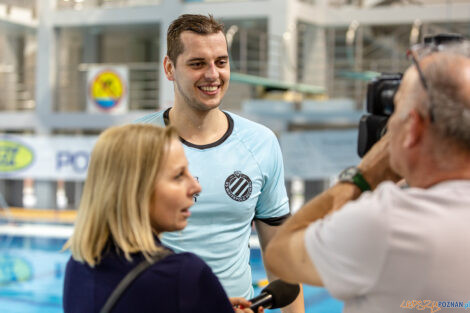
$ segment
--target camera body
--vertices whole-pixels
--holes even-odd
[[[383,74],[368,83],[367,92],[366,105],[368,114],[362,116],[359,123],[359,133],[357,151],[359,156],[363,157],[368,150],[385,134],[387,121],[394,111],[394,97],[402,78],[402,73],[391,73],[389,74]]]
[[[359,130],[357,152],[360,157],[363,157],[366,153],[386,132],[386,127],[389,117],[393,114],[394,108],[394,96],[399,87],[403,75],[400,73],[384,73],[369,82],[367,88],[367,92],[366,105],[367,113],[361,117],[359,124]],[[459,34],[440,34],[432,36],[426,36],[423,43],[425,48],[429,48],[433,51],[438,51],[438,47],[447,43],[461,42],[464,38]]]

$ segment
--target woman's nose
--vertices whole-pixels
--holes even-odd
[[[192,177],[191,184],[190,188],[189,188],[191,196],[192,195],[197,194],[201,192],[202,188],[197,179],[198,178]]]

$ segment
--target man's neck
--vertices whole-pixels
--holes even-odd
[[[449,150],[446,157],[441,157],[437,159],[431,159],[431,162],[427,162],[423,159],[412,168],[412,178],[408,182],[410,186],[424,188],[428,188],[439,183],[450,180],[470,180],[470,154],[458,152],[449,148]]]
[[[196,145],[207,145],[215,142],[225,134],[228,128],[228,120],[224,113],[218,108],[207,111],[199,111],[191,108],[176,105],[170,109],[169,116],[170,123],[178,130],[180,137],[189,142]]]

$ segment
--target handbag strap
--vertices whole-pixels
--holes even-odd
[[[169,255],[174,254],[170,249],[165,249],[160,251],[154,256],[152,257],[150,261],[145,258],[124,277],[113,291],[107,300],[100,313],[110,313],[116,303],[123,293],[136,278],[144,271],[149,267],[155,263],[163,259]]]

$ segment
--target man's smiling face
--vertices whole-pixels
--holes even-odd
[[[222,32],[206,35],[202,35],[189,31],[185,31],[181,34],[180,38],[184,48],[183,52],[177,57],[176,66],[168,60],[165,61],[171,63],[167,72],[169,79],[175,81],[175,104],[184,104],[200,111],[205,111],[210,110],[219,106],[228,87],[230,76],[230,69],[226,39]]]

